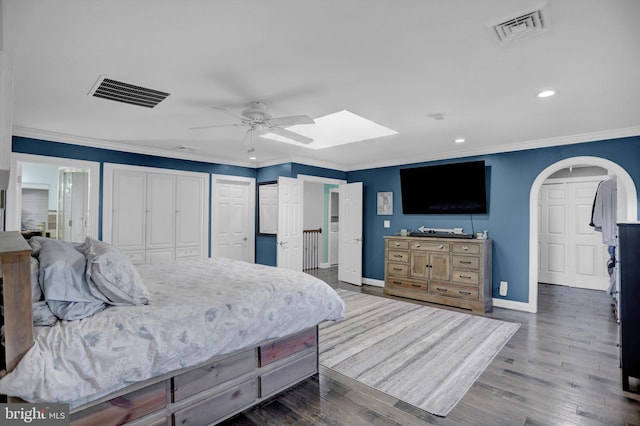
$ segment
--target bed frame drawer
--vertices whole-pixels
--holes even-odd
[[[317,331],[315,327],[296,334],[288,338],[280,339],[272,343],[267,344],[260,347],[260,367],[265,366],[298,352],[305,350],[305,349],[317,346]]]
[[[275,394],[283,390],[292,384],[298,382],[303,379],[317,373],[317,353],[313,352],[305,356],[274,370],[260,376],[260,394],[261,398],[265,398]]]
[[[89,426],[102,425],[100,426],[120,425],[138,418],[157,410],[161,409],[166,406],[166,400],[168,381],[165,380],[133,392],[124,396],[118,397],[91,407],[78,413],[72,413],[70,416],[70,425],[77,426]]]
[[[258,381],[256,377],[251,379],[220,393],[213,396],[191,407],[181,410],[175,412],[173,424],[177,425],[186,426],[190,425],[197,426],[213,423],[250,405],[258,399]]]
[[[256,369],[258,365],[257,349],[251,349],[216,361],[209,365],[188,372],[175,377],[173,380],[173,401],[178,402],[190,396],[240,376]]]

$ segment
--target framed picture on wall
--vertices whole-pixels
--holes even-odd
[[[393,192],[377,192],[377,215],[393,215]]]

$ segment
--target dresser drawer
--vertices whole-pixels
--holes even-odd
[[[175,412],[173,424],[185,426],[198,426],[212,423],[241,409],[248,406],[258,399],[259,385],[257,378],[253,378],[226,391],[215,395],[191,407]]]
[[[317,346],[317,329],[313,327],[289,337],[285,337],[264,345],[260,346],[260,367],[264,366],[285,358],[295,353],[301,352],[308,348]]]
[[[452,267],[455,268],[479,270],[480,261],[479,257],[465,256],[454,255],[452,258]]]
[[[441,252],[450,252],[450,245],[447,243],[423,241],[418,242],[412,242],[410,246],[412,250],[428,251]]]
[[[389,250],[388,255],[388,259],[389,261],[398,262],[408,262],[409,258],[409,255],[407,251],[401,251]]]
[[[432,294],[467,300],[477,301],[479,296],[478,287],[448,283],[430,282],[429,285],[429,293]]]
[[[318,355],[314,352],[297,359],[275,370],[269,372],[260,376],[260,398],[266,398],[284,389],[288,386],[307,377],[311,376],[317,372],[318,364],[317,365]]]
[[[402,279],[393,278],[389,278],[389,280],[385,284],[388,288],[402,289],[416,291],[428,292],[428,286],[426,282],[415,281]]]
[[[478,272],[470,271],[452,270],[452,281],[454,282],[472,285],[478,285],[479,281],[479,276]]]
[[[479,254],[480,252],[480,246],[476,244],[470,244],[454,243],[452,249],[453,253],[460,253]]]
[[[253,349],[248,350],[214,362],[207,366],[193,370],[175,377],[173,393],[176,402],[209,388],[215,387],[217,385],[254,370],[258,365],[257,351]]]
[[[390,249],[408,249],[409,247],[409,242],[405,240],[387,240],[387,247]]]
[[[409,265],[406,263],[402,264],[394,263],[389,262],[388,264],[387,262],[387,271],[388,275],[391,275],[404,277],[408,276]]]

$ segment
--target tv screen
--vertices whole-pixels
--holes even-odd
[[[464,214],[487,213],[486,185],[485,176],[485,165],[484,161],[467,162],[414,168],[400,169],[402,206],[404,214]]]

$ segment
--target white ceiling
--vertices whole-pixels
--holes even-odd
[[[95,146],[120,147],[135,151],[251,166],[293,161],[347,170],[594,140],[640,134],[640,1],[636,0],[402,0],[172,0],[3,0],[3,43],[13,62],[14,101],[13,134]],[[262,139],[256,142],[257,161],[250,161],[242,141],[245,129],[238,127],[190,131],[190,127],[234,122],[231,116],[210,106],[223,107],[237,115],[249,101],[264,101],[274,116],[307,114],[314,118],[345,109],[398,131],[397,135],[320,150]],[[100,75],[172,94],[152,110],[96,98],[87,95]],[[547,5],[552,28],[538,35],[502,46],[487,26],[542,7]],[[177,145],[200,147],[195,155],[173,151]],[[538,100],[537,91],[554,87],[557,96]],[[452,139],[462,136],[468,141],[456,145]],[[443,114],[445,119],[435,120],[431,114]]]

